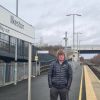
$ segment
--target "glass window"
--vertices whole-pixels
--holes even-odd
[[[9,36],[3,33],[0,33],[0,39],[3,43],[4,42],[8,43],[9,41]]]
[[[16,43],[16,39],[13,37],[11,37],[10,40],[11,45],[15,45]]]

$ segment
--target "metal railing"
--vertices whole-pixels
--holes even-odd
[[[41,67],[40,68],[40,73],[41,73],[48,70],[49,66],[50,65],[45,65]]]
[[[8,85],[14,83],[15,83],[15,76],[17,76],[16,84],[19,80],[20,81],[28,78],[28,63],[19,63],[18,61],[17,66],[17,70],[16,70],[15,65],[15,63],[0,63],[0,87],[3,86]],[[31,75],[34,76],[36,76],[36,63],[34,63],[36,62],[32,63],[32,71]],[[40,64],[37,64],[37,75],[39,75],[40,71]],[[17,71],[17,73],[15,72],[16,71]]]
[[[14,62],[10,63],[0,63],[0,87],[5,86],[11,84],[15,83],[13,84],[15,84],[19,81],[21,81],[28,78],[28,63],[24,62],[18,62],[17,65],[17,70],[15,66],[16,63]],[[48,70],[49,65],[48,64],[51,63],[49,62],[45,64],[41,64],[39,61],[36,65],[36,62],[32,62],[32,68],[31,75],[32,77],[36,77],[36,76],[41,74],[39,73],[41,73]]]

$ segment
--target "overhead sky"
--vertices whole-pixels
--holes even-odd
[[[72,16],[65,16],[68,14],[80,14],[83,16],[76,16],[75,19],[75,32],[78,33],[76,32],[84,33],[79,35],[79,39],[82,40],[81,43],[82,44],[100,44],[100,0],[19,0],[19,17],[23,19],[27,22],[31,24],[35,27],[35,33],[36,41],[40,41],[40,37],[43,43],[52,44],[50,45],[60,44],[64,44],[64,42],[63,38],[65,34],[66,30],[68,34],[68,45],[72,45],[73,27],[72,26]],[[15,14],[16,12],[16,0],[0,0],[0,4]],[[76,40],[76,35],[75,36],[75,42]]]

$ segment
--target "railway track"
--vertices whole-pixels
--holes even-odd
[[[100,81],[100,69],[99,71],[96,67],[98,66],[90,65],[88,64],[89,67],[94,73],[98,78]],[[99,66],[99,68],[100,68],[100,67]]]

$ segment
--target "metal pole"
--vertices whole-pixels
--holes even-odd
[[[75,26],[75,17],[74,19],[75,15],[73,13],[72,17],[73,15],[73,55],[72,59],[74,62],[74,38]]]
[[[79,60],[79,55],[80,49],[79,51],[80,46],[79,48],[80,45],[79,42],[80,44],[79,38],[79,34],[83,34],[81,33],[77,33],[77,48],[78,58]]]
[[[14,77],[15,81],[14,79],[14,85],[18,84],[17,83],[17,38],[16,38],[15,51],[15,79]]]
[[[33,44],[29,43],[29,53],[28,66],[29,66],[28,69],[28,100],[31,100],[31,66],[32,62],[31,64],[32,57],[31,59],[32,51],[32,45]]]
[[[17,82],[17,47],[18,49],[17,45],[17,41],[18,41],[16,37],[15,51],[15,78],[14,83],[16,86]],[[18,0],[16,0],[16,15],[18,18]]]
[[[78,34],[80,33],[77,33],[77,52],[78,50]]]
[[[67,53],[67,32],[65,32],[65,47]]]
[[[36,60],[36,77],[37,75],[37,58]],[[37,50],[36,52],[36,58],[37,56]]]
[[[77,62],[79,60],[79,56],[78,47],[78,34],[80,33],[77,33]]]
[[[75,26],[75,17],[74,19],[75,15],[73,13],[73,62],[74,60],[74,38]]]
[[[65,44],[65,52],[67,58],[67,39],[68,41],[67,36],[67,32],[65,32],[65,38],[64,36]]]
[[[82,16],[78,14],[69,14],[65,16],[73,16],[73,56],[74,54],[74,49],[75,45],[74,44],[74,40],[75,28],[75,16]],[[74,60],[74,55],[73,57],[73,62]]]
[[[80,44],[81,40],[79,40],[79,58],[80,56]]]
[[[16,15],[18,18],[18,0],[16,0]]]
[[[39,76],[40,74],[40,61],[39,63]]]
[[[78,54],[79,58],[79,64],[80,62],[80,39],[79,42],[79,56]]]

